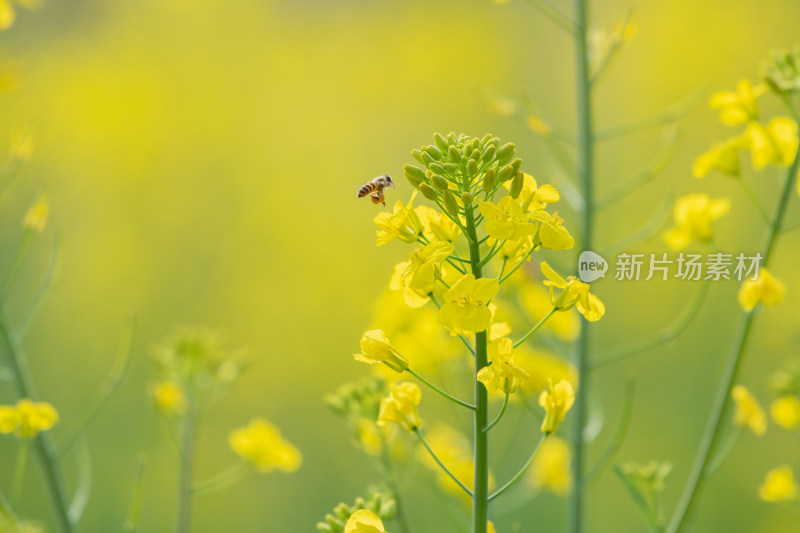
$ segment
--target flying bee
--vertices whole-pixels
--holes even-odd
[[[360,187],[357,194],[358,199],[369,195],[373,204],[381,203],[385,208],[385,198],[383,192],[383,190],[389,186],[395,187],[395,183],[389,175],[381,175]]]

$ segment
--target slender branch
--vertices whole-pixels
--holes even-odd
[[[192,496],[207,494],[227,487],[241,480],[249,471],[247,466],[242,460],[214,476],[196,484],[191,489]]]
[[[646,224],[642,225],[639,230],[634,232],[611,244],[603,247],[601,251],[601,255],[632,246],[655,236],[660,232],[671,213],[671,208],[674,201],[674,194],[670,193],[665,198],[658,210],[653,214]]]
[[[92,485],[92,475],[91,456],[88,445],[85,438],[80,439],[81,445],[78,447],[76,456],[77,468],[77,485],[68,511],[69,517],[72,522],[77,523],[83,514],[91,493]]]
[[[463,490],[471,497],[473,497],[473,492],[452,473],[443,463],[435,453],[420,432],[419,428],[414,428],[414,432],[418,437],[423,445],[434,460],[451,479]]]
[[[515,348],[522,344],[540,328],[557,310],[554,306],[536,325],[535,325],[521,338],[513,344],[514,349]]]
[[[498,280],[502,278],[508,261],[508,257],[504,257],[498,275]]]
[[[574,34],[578,29],[577,24],[557,9],[544,0],[527,0],[532,6],[538,10],[545,16],[561,28],[571,34]]]
[[[3,278],[0,284],[0,292],[4,297],[8,292],[15,279],[21,265],[26,257],[35,233],[34,230],[26,229],[21,240],[10,266]]]
[[[141,453],[137,460],[134,476],[133,487],[133,494],[127,518],[123,525],[123,533],[135,533],[138,528],[140,520],[142,506],[143,492],[143,475],[146,458]]]
[[[189,399],[186,416],[183,422],[182,433],[182,450],[178,491],[178,504],[177,533],[190,533],[193,474],[197,411],[197,397]]]
[[[737,443],[743,432],[742,428],[736,427],[733,431],[731,436],[716,454],[709,463],[704,474],[706,478],[712,477],[725,461]]]
[[[519,481],[531,465],[540,450],[543,443],[547,437],[547,435],[542,435],[542,436],[530,457],[515,475],[505,484],[489,496],[489,501],[492,501],[501,495]]]
[[[768,225],[771,223],[769,215],[753,189],[743,176],[740,176],[735,179],[740,185],[748,198],[759,213],[763,221]]]
[[[528,259],[537,248],[538,247],[534,246],[526,254],[510,271],[499,279],[499,281],[501,284],[505,281],[519,269]]]
[[[46,273],[44,282],[35,296],[31,304],[18,323],[12,334],[12,339],[16,342],[22,342],[33,320],[36,316],[42,304],[54,285],[58,277],[63,256],[58,233],[55,234],[52,256]]]
[[[436,392],[443,397],[463,407],[465,407],[474,411],[475,410],[475,406],[463,401],[458,399],[437,387],[414,371],[410,368],[406,368],[405,371],[409,373],[424,384]]]
[[[632,134],[656,127],[672,123],[683,118],[687,115],[698,105],[704,100],[704,90],[697,90],[684,100],[665,109],[661,112],[651,116],[642,118],[629,123],[598,129],[594,137],[596,141],[605,141]]]
[[[624,42],[624,34],[615,40],[611,47],[603,58],[600,64],[592,75],[590,81],[590,85],[593,86],[600,80],[621,49]],[[628,12],[620,31],[624,32],[632,17],[633,13],[632,7]]]
[[[29,445],[27,441],[24,441],[19,444],[16,464],[15,469],[13,486],[11,496],[12,509],[18,509],[26,468],[28,451]]]
[[[501,420],[504,415],[506,411],[509,399],[509,393],[506,393],[504,399],[501,409],[499,413],[496,417],[489,425],[484,428],[484,432],[488,432]]]

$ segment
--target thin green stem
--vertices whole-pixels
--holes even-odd
[[[421,376],[410,368],[406,368],[406,372],[410,373],[412,375],[417,379],[443,397],[463,407],[465,407],[474,411],[475,410],[475,406],[463,401],[458,399],[444,391],[434,385],[429,381]]]
[[[546,321],[558,310],[554,307],[535,325],[521,338],[513,344],[514,349],[515,348],[522,344],[536,332],[539,328],[543,326]]]
[[[595,133],[594,138],[596,142],[606,141],[672,123],[684,117],[705,99],[705,90],[697,90],[682,101],[665,109],[657,114],[639,119],[629,123],[616,125],[600,129]]]
[[[383,465],[384,477],[390,491],[396,503],[396,508],[395,519],[402,533],[410,533],[411,529],[406,514],[399,488],[395,471],[392,464],[390,450],[383,435],[381,433],[381,457]]]
[[[557,9],[544,0],[527,0],[530,4],[558,26],[569,33],[574,34],[578,29],[575,23]]]
[[[548,435],[544,434],[539,441],[528,460],[526,462],[520,469],[508,482],[498,489],[489,497],[489,501],[492,501],[504,493],[521,479],[533,462]]]
[[[501,277],[500,277],[499,281],[501,284],[504,282],[520,268],[528,259],[537,248],[538,247],[534,246],[526,254],[508,273]]]
[[[18,509],[20,500],[26,467],[28,451],[29,446],[27,441],[19,443],[17,460],[15,470],[13,486],[11,498],[11,504],[13,509]]]
[[[191,492],[192,496],[208,494],[228,487],[238,482],[250,472],[247,466],[242,460],[212,477],[198,483],[191,488]]]
[[[8,292],[15,279],[18,272],[29,250],[34,234],[33,230],[25,230],[23,237],[18,247],[11,264],[0,284],[0,292],[4,297]]]
[[[443,463],[435,453],[422,435],[419,428],[414,428],[413,431],[418,437],[423,445],[434,460],[451,479],[463,490],[471,497],[473,497],[473,492],[452,473]]]
[[[717,389],[709,418],[686,485],[666,531],[670,533],[677,533],[682,529],[696,504],[697,496],[707,478],[705,474],[722,425],[722,416],[728,404],[732,387],[736,380],[755,317],[755,311],[742,313],[735,336],[735,340],[730,353],[720,382]],[[762,253],[765,267],[769,262],[780,231],[790,198],[792,196],[800,164],[800,152],[798,152],[785,178],[784,185]],[[789,109],[796,115],[796,111],[790,104]]]
[[[498,280],[500,280],[503,276],[508,260],[508,258],[504,256],[498,275]]]
[[[741,186],[746,195],[756,209],[759,213],[765,223],[769,225],[771,223],[769,215],[765,208],[748,182],[745,180],[743,176],[739,176],[736,180]]]
[[[182,452],[181,456],[178,501],[177,533],[189,533],[190,529],[194,455],[195,449],[197,406],[197,397],[189,399],[190,405],[187,406],[187,413],[183,423],[182,432]]]
[[[30,325],[37,314],[42,304],[54,285],[58,277],[62,258],[61,248],[58,233],[55,234],[52,257],[43,283],[30,305],[20,320],[12,334],[12,339],[16,342],[22,342]]]
[[[496,417],[484,430],[484,432],[489,432],[503,417],[506,411],[508,405],[509,397],[509,393],[506,393],[503,402],[502,406],[500,411]]]
[[[601,79],[621,49],[624,43],[624,35],[618,35],[611,47],[601,61],[595,72],[591,75],[590,83],[593,87]],[[630,9],[622,25],[621,30],[624,34],[625,29],[630,22],[634,11]]]
[[[127,518],[123,525],[123,533],[134,533],[138,530],[141,514],[143,495],[143,477],[144,467],[146,460],[142,453],[137,460],[134,476],[133,487],[133,494]]]

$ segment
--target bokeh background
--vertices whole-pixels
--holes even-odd
[[[138,324],[133,362],[125,383],[88,430],[95,487],[80,530],[118,531],[129,507],[136,456],[147,453],[142,531],[168,531],[173,527],[178,462],[147,393],[151,372],[149,348],[179,324],[201,324],[223,329],[234,346],[249,347],[253,364],[230,395],[206,414],[199,439],[197,478],[209,476],[235,460],[226,443],[227,432],[258,415],[274,421],[304,454],[304,467],[295,474],[252,475],[232,489],[196,500],[194,531],[309,531],[339,501],[351,501],[377,478],[322,398],[340,384],[370,371],[351,359],[362,332],[372,325],[375,301],[408,249],[398,244],[375,249],[373,218],[379,209],[354,197],[358,185],[383,172],[400,178],[411,148],[430,143],[432,132],[492,133],[515,142],[529,172],[548,184],[557,172],[543,145],[525,125],[493,112],[493,98],[533,96],[545,118],[570,130],[573,122],[572,51],[569,37],[524,2],[321,1],[75,0],[47,3],[35,12],[21,10],[14,26],[0,36],[0,58],[19,78],[0,98],[0,136],[32,124],[37,129],[37,154],[0,208],[0,255],[6,266],[21,238],[20,219],[44,186],[53,205],[49,228],[38,238],[8,304],[19,315],[43,277],[56,232],[64,243],[65,257],[59,281],[25,342],[39,389],[67,421],[78,416],[109,369],[126,323],[135,314]],[[596,94],[597,123],[606,127],[650,115],[699,91],[701,103],[679,124],[683,136],[676,157],[656,183],[603,213],[595,231],[601,247],[644,225],[669,195],[702,190],[732,198],[733,211],[718,224],[718,245],[734,252],[760,249],[765,228],[739,188],[717,175],[698,183],[689,176],[692,158],[728,133],[704,103],[711,90],[732,88],[740,77],[756,78],[769,51],[796,42],[800,5],[782,0],[666,0],[636,4],[637,37],[615,62]],[[613,432],[628,368],[637,371],[638,384],[631,428],[616,460],[671,460],[676,464],[663,498],[671,511],[687,475],[737,318],[736,282],[715,283],[697,319],[676,342],[597,372],[594,395],[608,422],[589,455],[596,458]],[[755,490],[767,469],[786,462],[800,468],[800,444],[788,433],[772,426],[764,438],[746,435],[704,493],[696,520],[696,531],[798,531],[800,513],[758,501]],[[799,231],[782,238],[772,270],[790,285],[786,301],[759,319],[741,378],[766,404],[769,375],[796,352],[800,339]],[[593,339],[601,349],[664,327],[696,289],[690,282],[621,283],[606,279],[596,287],[608,310]],[[644,525],[620,481],[608,470],[588,494],[589,532],[643,531]],[[637,172],[659,148],[664,132],[660,128],[600,145],[598,190],[605,191]],[[563,499],[547,494],[495,520],[499,530],[558,531],[563,523]],[[421,471],[407,505],[417,531],[451,531],[430,477]],[[39,519],[53,532],[48,500],[35,465],[26,481],[21,514]],[[506,456],[493,458],[498,475],[509,475],[525,457],[538,429],[532,419],[518,416],[515,423],[528,423]],[[610,30],[627,14],[629,1],[594,2],[593,25]],[[15,454],[12,440],[0,440],[0,484],[10,484]],[[779,173],[772,170],[751,177],[769,206],[775,198]],[[401,178],[389,201],[409,199],[410,187]],[[661,253],[666,247],[656,236],[636,249]],[[0,401],[12,401],[11,385],[0,382]],[[766,117],[779,110],[765,97]],[[788,219],[800,217],[796,196]],[[568,2],[552,1],[568,13]]]

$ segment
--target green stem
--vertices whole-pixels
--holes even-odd
[[[543,435],[527,461],[514,476],[507,483],[497,490],[489,497],[489,501],[492,501],[501,495],[519,481],[531,465],[538,453],[543,443],[547,437],[547,435]]]
[[[144,455],[140,455],[137,460],[134,477],[133,488],[133,494],[127,518],[123,525],[123,533],[134,533],[138,530],[141,514],[143,494],[143,477],[144,467],[146,460]]]
[[[182,429],[182,453],[181,457],[178,502],[179,501],[177,533],[189,533],[190,529],[191,513],[192,483],[192,474],[194,454],[195,437],[197,409],[196,398],[189,399],[190,404],[187,408],[187,412]]]
[[[11,498],[12,506],[14,509],[18,509],[23,484],[29,445],[27,441],[22,441],[19,446],[13,486]]]
[[[35,447],[50,496],[53,504],[57,522],[61,530],[65,533],[74,533],[76,529],[73,523],[69,520],[68,511],[69,503],[61,472],[57,454],[55,448],[48,432],[40,432],[35,441]],[[3,302],[0,299],[0,345],[6,353],[13,372],[18,390],[21,396],[35,401],[36,397],[26,358],[19,344],[13,341],[11,335],[11,328]]]
[[[488,455],[488,436],[486,432],[488,421],[488,395],[485,386],[474,378],[475,415],[474,422],[474,462],[475,466],[473,508],[473,533],[487,533],[489,488],[488,483],[489,478]],[[473,213],[469,211],[466,216],[467,229],[470,235],[469,246],[472,273],[477,279],[482,277],[482,266],[476,226]],[[475,348],[474,355],[475,367],[473,376],[476,376],[479,370],[488,365],[487,348],[487,334],[485,330],[475,333]]]
[[[520,268],[527,260],[531,256],[534,251],[538,249],[537,246],[533,246],[527,253],[508,273],[498,279],[501,284],[504,282]]]
[[[582,250],[592,250],[592,231],[594,224],[594,196],[593,191],[594,147],[589,50],[587,39],[589,27],[587,0],[574,0],[574,13],[577,30],[573,34],[575,61],[576,97],[577,168],[584,206],[583,214],[582,243]],[[575,404],[575,412],[571,419],[571,430],[574,447],[572,471],[574,490],[570,491],[567,509],[567,531],[571,533],[580,533],[583,529],[583,495],[580,489],[583,485],[585,454],[583,434],[587,419],[590,380],[589,375],[588,355],[590,343],[588,321],[582,317],[575,364],[578,374],[578,381],[580,385]]]
[[[730,396],[730,392],[736,379],[747,344],[755,316],[755,312],[743,312],[735,336],[735,340],[726,364],[723,375],[716,392],[714,401],[688,481],[667,529],[668,533],[676,533],[682,529],[695,506],[697,495],[707,479],[705,474],[722,425],[722,416],[727,406]],[[777,240],[800,167],[800,152],[798,152],[786,176],[782,193],[778,203],[762,254],[766,268]]]
[[[484,432],[488,432],[501,420],[504,415],[506,411],[509,399],[509,393],[506,393],[504,399],[501,409],[499,413],[495,419],[484,429]]]
[[[211,493],[228,487],[241,480],[249,471],[247,465],[243,462],[238,462],[216,475],[197,484],[191,488],[191,494],[194,496]]]
[[[569,33],[573,33],[577,31],[576,25],[569,18],[547,2],[543,0],[527,0],[530,4],[541,12],[545,16],[557,25]]]
[[[502,278],[508,261],[508,257],[504,257],[501,266],[500,270],[498,274],[498,280]]]
[[[475,406],[463,401],[458,399],[437,387],[414,371],[410,368],[406,368],[406,371],[412,375],[417,379],[443,397],[461,406],[465,407],[474,411],[475,410]]]
[[[5,296],[10,288],[26,256],[33,238],[34,232],[31,230],[26,230],[12,261],[11,265],[2,280],[0,287],[0,293]]]
[[[746,195],[761,216],[765,223],[770,224],[770,218],[765,208],[748,182],[744,178],[743,176],[739,176],[736,180],[741,186]]]
[[[513,344],[514,349],[515,348],[522,344],[540,328],[557,310],[556,308],[553,308],[535,325],[521,338]]]
[[[452,473],[443,463],[435,453],[420,432],[419,428],[414,428],[413,431],[418,437],[423,445],[434,460],[451,479],[463,490],[471,497],[473,497],[473,492]]]
[[[385,480],[389,488],[396,503],[396,511],[394,519],[397,523],[401,533],[410,533],[411,529],[406,515],[399,488],[395,471],[392,464],[390,450],[385,439],[382,435],[381,452],[381,456],[385,473]]]

